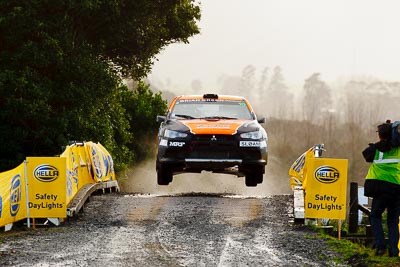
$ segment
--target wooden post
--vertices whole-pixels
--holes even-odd
[[[350,185],[350,202],[349,221],[349,233],[357,233],[358,229],[358,221],[359,217],[358,206],[358,184],[354,182],[353,181]]]

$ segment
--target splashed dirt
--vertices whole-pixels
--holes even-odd
[[[244,181],[244,177],[238,177],[234,175],[203,172],[200,174],[188,173],[175,175],[172,183],[167,186],[158,186],[157,181],[155,167],[155,160],[151,160],[143,163],[130,170],[125,177],[120,177],[119,182],[122,192],[131,193],[151,194],[162,195],[171,195],[185,193],[203,193],[230,194],[257,197],[263,197],[271,195],[288,194],[292,194],[287,173],[287,170],[281,170],[278,164],[271,160],[269,165],[267,165],[266,172],[264,176],[264,182],[256,187],[246,187]]]

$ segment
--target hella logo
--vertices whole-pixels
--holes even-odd
[[[18,175],[14,176],[11,182],[10,199],[10,215],[14,218],[17,214],[21,205],[22,191],[21,176],[20,174],[16,174]]]
[[[51,165],[45,164],[41,164],[43,165],[39,165],[34,171],[34,177],[38,180],[42,182],[51,182],[57,179],[59,175],[59,172],[57,168]]]
[[[315,170],[314,175],[317,180],[322,183],[328,184],[336,182],[339,179],[340,175],[339,171],[337,169],[330,166],[321,166]]]

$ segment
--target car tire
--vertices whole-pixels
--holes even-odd
[[[157,171],[157,179],[158,185],[168,185],[171,181],[172,183],[173,175],[171,169],[167,167],[163,166],[161,166]]]
[[[263,173],[260,173],[254,176],[256,176],[257,183],[259,184],[263,183]]]
[[[250,187],[254,187],[258,185],[256,184],[261,184],[263,181],[263,173],[261,172],[254,172],[252,173],[246,174],[245,178],[245,182],[246,186]]]

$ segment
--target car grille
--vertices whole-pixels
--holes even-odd
[[[208,149],[208,148],[217,146],[220,147],[226,147],[230,149],[237,146],[237,142],[235,136],[227,135],[194,135],[192,139],[192,146],[200,149],[204,147]]]
[[[216,159],[225,158],[230,159],[241,158],[238,151],[237,142],[235,136],[227,135],[194,135],[190,144],[187,157],[198,158],[209,158]]]

